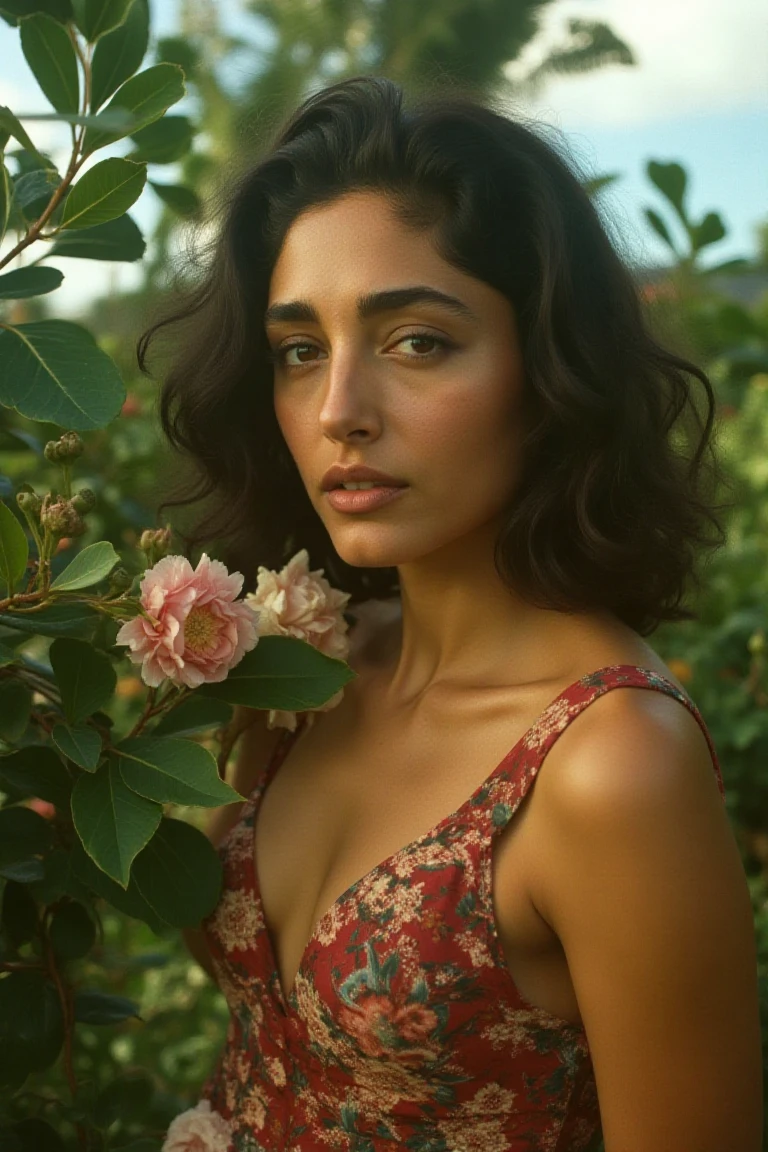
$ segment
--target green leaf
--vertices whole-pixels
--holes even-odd
[[[19,655],[5,645],[0,644],[0,667],[4,667],[10,664],[17,662],[19,659]]]
[[[673,207],[687,229],[689,225],[684,203],[687,181],[687,175],[684,168],[676,162],[666,163],[650,160],[646,167],[646,172],[649,178]]]
[[[3,12],[13,17],[17,20],[37,12],[45,13],[64,23],[71,19],[73,15],[70,0],[2,0],[0,7]]]
[[[93,946],[96,936],[96,926],[85,908],[80,903],[73,902],[62,904],[55,908],[49,927],[49,938],[52,947],[57,956],[65,960],[79,959],[87,954]]]
[[[56,578],[49,587],[54,591],[69,592],[93,586],[106,577],[121,559],[109,541],[99,541],[81,550],[70,563]]]
[[[180,159],[189,151],[194,135],[194,128],[187,117],[167,115],[130,136],[137,146],[137,150],[129,154],[129,160],[158,164],[172,163]]]
[[[83,720],[98,710],[112,697],[116,684],[116,675],[109,658],[84,641],[67,638],[55,639],[50,648],[49,657],[61,692],[62,706],[68,721],[73,724]]]
[[[15,515],[4,503],[0,502],[0,580],[8,595],[12,595],[25,573],[28,560],[29,550],[25,532]]]
[[[206,699],[201,697],[191,697],[183,700],[162,718],[151,733],[154,737],[174,735],[180,738],[222,727],[229,723],[232,718],[232,707],[224,702]]]
[[[10,743],[20,740],[27,728],[32,702],[31,691],[21,680],[8,678],[0,681],[0,739]]]
[[[147,924],[158,935],[162,935],[170,926],[160,918],[139,893],[132,876],[127,889],[123,888],[103,872],[87,854],[78,840],[74,842],[70,856],[72,867],[78,880],[99,896],[107,901],[120,911]]]
[[[52,739],[64,756],[88,772],[95,772],[99,765],[102,749],[102,741],[99,732],[91,726],[84,724],[69,726],[62,724],[56,724],[51,733]]]
[[[113,157],[102,161],[89,170],[72,188],[65,205],[61,224],[61,228],[74,229],[94,227],[123,215],[140,196],[146,181],[146,166],[129,160]]]
[[[14,1134],[18,1136],[21,1142],[17,1152],[67,1152],[67,1149],[60,1135],[45,1121],[36,1117],[29,1117],[14,1124],[13,1128]]]
[[[74,997],[74,1018],[76,1022],[90,1024],[104,1025],[118,1023],[130,1018],[141,1019],[136,1002],[126,998],[109,994],[96,990],[79,990]]]
[[[149,180],[150,185],[161,200],[177,214],[183,217],[188,217],[196,215],[201,211],[202,203],[197,194],[190,188],[180,185],[174,185],[160,184]]]
[[[50,849],[52,841],[52,831],[48,822],[37,813],[26,807],[14,806],[0,809],[0,870],[14,864],[40,858]]]
[[[3,626],[22,632],[50,637],[71,636],[83,639],[89,639],[93,637],[100,619],[96,611],[83,604],[67,604],[61,603],[33,612],[7,611],[0,614],[0,622]]]
[[[147,245],[131,216],[125,215],[117,219],[90,229],[71,233],[63,232],[57,238],[48,256],[61,256],[112,261],[133,262],[142,259]]]
[[[161,805],[139,796],[125,786],[116,765],[108,761],[93,775],[84,775],[77,781],[72,794],[72,812],[76,830],[87,852],[100,868],[125,889],[128,885],[132,861],[152,837],[160,822],[162,814]]]
[[[116,89],[139,69],[147,49],[149,36],[149,13],[147,0],[134,0],[123,24],[99,40],[94,51],[92,63],[91,111],[95,112]]]
[[[198,694],[262,710],[302,711],[322,705],[356,675],[346,663],[327,656],[304,641],[285,636],[265,636],[260,638],[256,647],[245,655],[221,683],[205,684],[194,691]]]
[[[668,246],[677,257],[678,254],[676,246],[666,225],[663,219],[655,210],[645,207],[644,212],[646,219],[653,230]]]
[[[88,114],[72,113],[19,113],[20,118],[24,120],[60,122],[90,128],[96,128],[100,131],[105,130],[114,131],[123,136],[138,127],[135,116],[125,109],[116,108],[110,111],[105,110],[96,117]]]
[[[4,888],[2,902],[2,927],[16,950],[21,945],[30,941],[38,934],[39,928],[37,905],[27,885],[8,880]]]
[[[12,184],[10,174],[0,156],[0,241],[2,241],[6,231],[9,217],[12,194]]]
[[[74,0],[75,19],[78,27],[90,44],[94,43],[100,38],[122,24],[125,19],[133,0]]]
[[[694,252],[698,252],[704,247],[717,242],[724,238],[727,234],[726,228],[719,214],[710,212],[703,218],[701,222],[692,229],[692,245]]]
[[[7,974],[0,982],[0,1081],[14,1080],[21,1070],[26,1074],[47,1069],[58,1058],[64,1039],[64,1028],[59,998],[54,986],[39,971],[18,971]]]
[[[100,121],[106,112],[116,108],[124,108],[133,114],[136,120],[128,131],[135,132],[160,118],[168,108],[182,98],[185,92],[183,71],[177,66],[169,64],[159,64],[145,70],[130,78],[117,90],[104,112],[99,113],[96,119]],[[105,128],[100,130],[93,126],[86,131],[83,149],[85,156],[129,133]]]
[[[61,178],[56,168],[38,168],[20,175],[14,183],[11,208],[20,213],[24,220],[31,222],[37,219],[48,205],[54,192],[61,183]]]
[[[200,60],[200,51],[186,38],[179,36],[161,38],[157,44],[157,61],[177,64],[182,67],[187,77],[194,71]]]
[[[176,927],[194,927],[215,908],[220,895],[222,879],[222,867],[221,860],[214,846],[202,832],[183,821],[163,818],[156,834],[144,850],[135,859],[132,871],[137,890],[162,920]]]
[[[8,107],[0,105],[0,129],[6,132],[20,143],[24,149],[40,161],[44,167],[48,164],[47,158],[37,150],[17,117]]]
[[[38,797],[53,804],[63,812],[68,812],[72,785],[68,772],[57,755],[51,748],[39,745],[30,745],[0,758],[0,787],[16,798]]]
[[[20,299],[42,295],[53,291],[59,287],[63,280],[63,273],[57,269],[44,267],[26,267],[14,270],[0,277],[0,299]]]
[[[90,332],[68,321],[53,319],[6,327],[0,334],[0,402],[35,420],[47,421],[75,430],[102,428],[117,416],[125,399],[125,389],[116,366],[110,357],[100,349]]]
[[[192,741],[170,738],[134,737],[122,741],[114,751],[123,781],[130,789],[147,798],[158,802],[213,807],[243,799],[233,788],[219,777],[215,758],[209,751]]]
[[[69,35],[60,22],[48,15],[39,13],[22,19],[20,29],[21,46],[27,62],[45,96],[57,111],[77,113],[79,109],[79,77],[76,53]]]

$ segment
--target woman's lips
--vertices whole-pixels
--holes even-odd
[[[403,495],[408,490],[408,486],[395,487],[387,486],[378,486],[374,488],[358,490],[332,489],[325,494],[328,501],[333,508],[339,511],[351,513],[372,511],[379,508]]]

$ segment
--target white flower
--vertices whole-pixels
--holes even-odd
[[[229,1152],[231,1140],[231,1127],[218,1112],[212,1111],[209,1100],[201,1100],[195,1107],[176,1116],[169,1126],[166,1139],[162,1146],[161,1152]]]
[[[246,595],[245,600],[259,615],[258,635],[285,635],[304,640],[325,654],[337,659],[346,659],[349,651],[348,625],[342,612],[351,595],[332,588],[320,569],[310,572],[308,567],[309,557],[306,549],[301,549],[279,572],[259,566],[256,591]],[[271,710],[268,717],[267,728],[284,727],[294,732],[297,724],[295,712]],[[343,697],[343,688],[320,707],[309,711],[326,711],[338,705]]]

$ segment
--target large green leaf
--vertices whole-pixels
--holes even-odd
[[[665,163],[651,160],[647,163],[646,170],[648,177],[674,208],[687,229],[688,225],[687,215],[684,202],[687,183],[687,175],[685,169],[679,164],[675,162]]]
[[[48,168],[37,168],[18,177],[13,186],[12,202],[11,207],[13,212],[25,220],[30,222],[37,219],[48,205],[54,192],[61,183],[61,177],[56,169]]]
[[[128,915],[147,923],[158,936],[169,926],[144,899],[139,892],[132,875],[126,890],[103,872],[88,855],[79,841],[74,842],[70,855],[72,868],[78,880],[100,897],[110,902],[114,907]]]
[[[49,637],[70,636],[86,639],[93,637],[100,618],[96,611],[84,604],[66,604],[62,603],[31,612],[21,610],[14,612],[3,612],[0,616],[0,624],[17,631]]]
[[[72,188],[67,198],[61,223],[62,228],[77,229],[94,227],[119,217],[139,198],[146,182],[146,166],[129,160],[113,157],[102,161],[89,170]]]
[[[71,725],[84,720],[102,707],[112,697],[116,684],[116,675],[109,658],[84,641],[68,638],[58,638],[50,646],[49,657],[61,693],[62,705],[66,717]]]
[[[195,696],[184,698],[175,708],[163,716],[151,733],[155,737],[173,735],[177,737],[183,737],[219,728],[229,723],[232,717],[232,707],[224,702]]]
[[[94,43],[100,38],[123,23],[133,0],[73,0],[73,4],[76,22],[79,29],[90,43]]]
[[[98,767],[101,756],[102,746],[101,736],[95,728],[86,724],[80,724],[69,726],[62,724],[56,724],[51,733],[51,738],[63,755],[88,772],[95,772]]]
[[[125,399],[125,389],[116,366],[87,330],[69,321],[52,319],[7,327],[0,332],[0,402],[35,420],[46,421],[79,430],[105,427],[118,414]]]
[[[260,637],[256,647],[245,655],[223,682],[204,685],[194,691],[203,695],[262,710],[300,711],[321,706],[356,675],[344,662],[327,656],[302,640],[279,636]]]
[[[12,193],[12,184],[10,175],[0,155],[0,241],[2,241],[6,231],[9,217]]]
[[[20,740],[27,728],[32,704],[32,696],[29,687],[19,679],[11,678],[0,679],[0,739],[12,744]]]
[[[104,111],[97,116],[97,121],[108,111],[118,108],[125,109],[134,115],[135,120],[129,131],[134,132],[160,118],[168,108],[182,98],[185,92],[183,71],[179,66],[168,64],[157,64],[130,78],[117,90]],[[84,154],[89,155],[95,150],[115,141],[129,133],[105,128],[101,130],[94,127],[87,130],[84,142]]]
[[[61,592],[69,592],[93,586],[106,577],[121,559],[109,541],[98,541],[81,550],[50,585],[51,590]]]
[[[213,807],[243,799],[233,788],[219,777],[216,761],[211,753],[200,745],[188,740],[169,738],[135,737],[123,741],[117,746],[115,754],[123,781],[127,786],[140,795],[158,802]]]
[[[39,971],[17,971],[8,973],[0,982],[0,1082],[17,1084],[19,1076],[46,1069],[58,1058],[64,1039],[64,1026],[59,997],[53,984]]]
[[[48,15],[41,13],[22,19],[20,29],[21,46],[27,62],[45,96],[57,111],[77,113],[79,109],[79,76],[77,59],[74,47],[67,32],[60,22]]]
[[[112,995],[98,990],[82,989],[75,992],[73,1004],[75,1021],[80,1023],[108,1025],[121,1022],[131,1017],[141,1019],[137,1003],[124,997]]]
[[[17,585],[21,580],[26,570],[29,552],[26,534],[15,515],[4,503],[0,501],[0,584],[6,591],[8,595],[12,595]]]
[[[214,909],[219,898],[222,880],[222,864],[216,849],[204,834],[189,824],[178,820],[163,818],[156,834],[134,861],[132,879],[139,893],[162,920],[176,927],[190,927],[197,924]]]
[[[72,18],[73,14],[71,0],[2,0],[0,7],[5,15],[14,18],[14,22],[36,12],[42,12],[52,16],[63,23]]]
[[[0,758],[0,787],[16,799],[38,797],[51,803],[64,812],[68,811],[72,785],[68,772],[58,756],[51,748],[42,746],[28,746]]]
[[[57,269],[45,267],[26,267],[14,270],[0,277],[0,299],[19,299],[37,296],[51,292],[58,288],[63,280],[63,274]]]
[[[178,215],[185,217],[195,216],[200,212],[202,205],[200,198],[194,190],[186,186],[180,185],[161,184],[154,181],[148,182],[160,199]]]
[[[0,105],[0,131],[4,131],[18,141],[26,151],[30,153],[45,166],[48,162],[46,157],[38,151],[15,114],[8,107]]]
[[[58,236],[48,256],[61,256],[123,262],[133,262],[142,259],[146,248],[146,243],[136,224],[128,214],[117,219],[90,229],[72,233],[64,232]]]
[[[189,119],[184,116],[167,115],[130,136],[138,148],[128,156],[130,160],[158,164],[172,163],[180,159],[189,151],[194,135],[194,129]]]
[[[0,874],[6,873],[9,867],[31,860],[38,860],[51,848],[52,832],[49,823],[37,813],[26,807],[7,807],[0,810]]]
[[[94,113],[115,90],[138,69],[146,53],[149,36],[149,13],[147,0],[134,0],[123,24],[99,40],[93,54],[90,110]]]
[[[72,795],[72,814],[76,830],[86,851],[99,867],[124,888],[128,887],[131,865],[136,856],[152,837],[160,822],[162,814],[161,805],[138,795],[125,786],[115,763],[107,761],[94,775],[82,775],[74,787]]]

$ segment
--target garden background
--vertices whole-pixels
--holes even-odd
[[[71,497],[72,474],[91,491],[76,519],[50,530],[48,580],[85,595],[68,565],[85,549],[112,547],[115,561],[91,573],[103,599],[98,629],[87,634],[56,619],[25,630],[0,616],[0,972],[0,1152],[120,1149],[156,1151],[171,1118],[193,1103],[223,1039],[227,1015],[224,999],[189,955],[160,895],[143,906],[120,899],[114,869],[77,828],[103,879],[73,864],[69,881],[52,885],[50,861],[60,833],[66,847],[73,778],[88,773],[79,800],[101,773],[71,741],[80,734],[145,731],[147,689],[116,647],[105,602],[134,589],[148,555],[139,546],[175,469],[157,429],[157,382],[137,372],[134,344],[175,283],[193,273],[186,256],[209,234],[210,210],[227,179],[258,156],[283,115],[314,88],[347,75],[372,72],[396,78],[410,91],[451,82],[490,94],[565,144],[642,286],[648,314],[669,341],[707,370],[717,395],[717,446],[732,485],[727,544],[707,564],[693,622],[663,626],[649,638],[701,708],[721,758],[728,810],[752,893],[759,957],[765,1081],[768,1087],[768,268],[766,29],[758,2],[712,3],[706,28],[694,3],[632,5],[622,0],[317,0],[0,0],[0,139],[6,165],[0,183],[1,264],[21,244],[0,279],[0,494],[16,528],[0,517],[0,574],[8,595],[22,587],[12,554],[22,532],[33,556],[43,529],[15,499],[23,486]],[[21,388],[34,375],[13,337],[40,352],[52,332],[66,333],[73,371],[85,388],[85,409],[104,380],[113,406],[77,424],[55,390]],[[143,82],[153,111],[124,131],[84,122],[138,73],[161,67]],[[116,671],[106,694],[91,709],[67,697],[65,671],[87,648]],[[93,146],[76,179],[102,163],[100,191],[65,192],[32,237],[60,183],[81,130]],[[167,726],[164,733],[222,755],[215,729],[234,700],[210,698],[205,723]],[[162,798],[164,815],[202,828],[208,799]],[[64,462],[44,446],[70,428],[79,428],[85,451]],[[114,363],[92,361],[86,337],[44,326],[52,320],[78,325]],[[79,37],[81,86],[74,91],[69,50]],[[99,104],[81,85],[87,73],[104,98]]]

